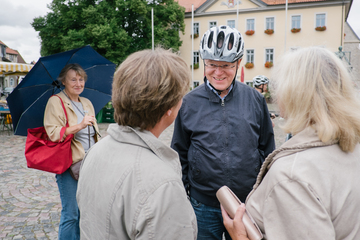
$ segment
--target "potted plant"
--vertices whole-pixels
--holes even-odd
[[[199,67],[199,63],[195,63],[194,65],[194,69],[198,69]],[[192,65],[190,65],[190,69],[192,69]]]
[[[245,34],[250,36],[254,34],[256,32],[253,30],[247,30],[245,33]]]
[[[301,28],[292,28],[291,31],[292,33],[296,33],[301,31]]]
[[[274,30],[272,29],[266,29],[264,32],[269,35],[273,34],[274,32]]]
[[[194,36],[194,38],[198,38],[199,36],[199,34],[195,33]],[[190,36],[192,39],[192,34]]]
[[[273,66],[273,62],[271,61],[267,61],[265,64],[266,69],[267,68],[271,68]]]
[[[316,27],[315,30],[318,31],[325,31],[326,30],[326,26],[321,26],[323,27],[320,26],[318,27]]]
[[[245,68],[250,69],[254,67],[254,64],[252,62],[248,62],[245,64]]]

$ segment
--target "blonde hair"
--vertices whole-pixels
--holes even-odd
[[[112,88],[112,101],[114,108],[114,119],[120,125],[136,127],[143,129],[153,128],[160,120],[164,114],[178,103],[189,89],[190,77],[190,71],[188,66],[182,58],[171,52],[157,47],[154,51],[150,50],[144,50],[131,54],[118,68],[115,73]]]
[[[340,148],[346,152],[353,151],[356,145],[360,140],[360,103],[348,72],[341,60],[332,52],[326,49],[318,47],[310,47],[288,53],[276,64],[271,81],[273,92],[286,121],[282,127],[285,132],[290,132],[296,134],[310,126],[314,128],[322,142],[326,142],[338,140]]]

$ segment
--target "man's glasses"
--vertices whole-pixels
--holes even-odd
[[[204,63],[204,64],[208,69],[213,70],[214,70],[219,67],[221,69],[225,70],[229,70],[235,67],[236,65],[237,64],[231,65],[227,64],[223,65],[209,64]]]

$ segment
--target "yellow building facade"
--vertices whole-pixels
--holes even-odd
[[[244,68],[244,79],[246,84],[251,84],[254,76],[260,75],[270,76],[271,68],[265,67],[270,61],[274,65],[284,52],[302,47],[313,46],[323,46],[334,52],[338,51],[339,46],[344,46],[344,34],[345,22],[351,6],[352,0],[337,1],[331,0],[288,0],[287,12],[285,0],[265,0],[261,1],[251,0],[227,0],[219,1],[215,0],[199,1],[179,0],[179,4],[186,8],[185,19],[185,35],[180,34],[182,42],[180,53],[191,69],[193,64],[196,69],[192,69],[193,87],[203,83],[204,69],[203,62],[199,56],[199,46],[202,35],[212,26],[226,25],[237,28],[243,36],[245,49],[243,58],[238,73],[237,79],[240,80],[241,69]],[[194,37],[191,35],[194,30]],[[194,9],[192,14],[192,4]]]

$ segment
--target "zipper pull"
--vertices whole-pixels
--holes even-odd
[[[222,99],[221,106],[225,106],[224,101],[224,99]]]

